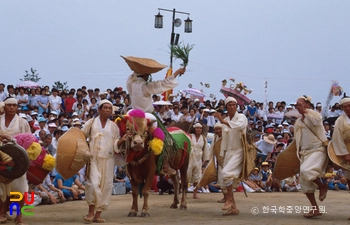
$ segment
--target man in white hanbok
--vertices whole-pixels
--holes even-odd
[[[95,222],[100,223],[105,221],[100,217],[102,211],[106,210],[109,204],[111,196],[113,184],[114,170],[115,163],[114,162],[114,152],[117,152],[117,145],[120,138],[119,129],[117,125],[108,118],[112,115],[112,110],[113,106],[111,102],[105,99],[100,101],[99,112],[99,116],[94,119],[90,119],[86,124],[82,130],[87,138],[89,138],[89,143],[91,154],[90,164],[88,170],[88,174],[85,189],[85,198],[89,207],[88,215],[84,216],[84,220],[87,222]]]
[[[28,123],[25,119],[21,118],[16,114],[18,106],[16,98],[8,98],[3,102],[1,102],[0,111],[4,111],[4,114],[0,116],[0,134],[11,138],[16,135],[22,133],[31,133],[30,127]],[[0,210],[1,208],[0,217],[0,223],[5,223],[7,219],[7,215],[6,212],[8,211],[10,203],[10,192],[18,192],[23,193],[28,191],[28,186],[26,178],[26,173],[23,176],[19,178],[12,181],[11,183],[7,184],[0,183],[0,197],[1,195],[0,204]],[[16,216],[15,222],[24,224],[22,217],[22,214]],[[24,199],[18,202],[21,207],[24,205]]]
[[[220,155],[224,156],[224,160],[223,167],[221,174],[223,182],[222,188],[226,188],[227,192],[227,198],[222,210],[227,210],[222,215],[235,215],[239,214],[234,198],[233,193],[233,188],[238,187],[239,182],[239,178],[242,171],[244,146],[243,145],[242,137],[246,132],[246,130],[248,123],[246,116],[237,112],[237,102],[235,98],[231,97],[227,97],[225,100],[225,105],[227,110],[228,116],[224,119],[222,119],[221,114],[217,112],[216,115],[217,119],[221,122],[222,126],[222,137],[221,150]]]
[[[327,186],[322,182],[320,178],[323,177],[323,174],[327,165],[327,155],[325,147],[322,143],[327,140],[327,138],[324,131],[321,114],[311,109],[310,110],[311,102],[311,97],[303,95],[297,101],[296,108],[301,115],[295,123],[295,137],[298,156],[300,160],[300,183],[302,191],[307,197],[314,209],[308,213],[304,214],[304,217],[310,218],[322,215],[319,210],[314,193],[317,187],[319,190],[319,200],[322,201],[326,198],[327,190]]]
[[[335,152],[337,156],[343,156],[346,161],[350,163],[350,97],[346,96],[344,96],[340,101],[340,105],[344,112],[336,121],[335,123],[334,130],[332,138],[332,142],[334,149]],[[344,176],[347,180],[348,186],[350,186],[350,170],[347,170],[343,169],[344,173]],[[350,216],[348,219],[350,220]]]
[[[185,73],[185,68],[181,68],[174,72],[174,74],[169,76],[162,80],[154,81],[149,80],[151,74],[150,70],[154,73],[159,71],[166,67],[166,66],[160,64],[153,60],[145,58],[127,57],[123,57],[131,69],[134,73],[128,77],[127,84],[127,89],[131,100],[131,104],[134,109],[140,109],[151,114],[154,110],[152,98],[152,94],[161,94],[174,88],[178,85],[176,78],[177,76]],[[163,164],[163,168],[161,173],[167,175],[175,175],[176,171],[170,167],[168,163],[167,158],[164,158]]]
[[[187,173],[187,176],[189,183],[193,183],[193,186],[196,187],[193,192],[193,197],[194,199],[198,199],[197,192],[198,194],[198,189],[197,185],[200,180],[202,173],[202,168],[203,162],[208,161],[209,161],[210,154],[209,149],[207,144],[207,140],[202,133],[202,126],[200,123],[196,123],[193,127],[195,128],[195,132],[191,134],[191,151]]]

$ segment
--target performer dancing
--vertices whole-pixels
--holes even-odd
[[[128,57],[123,57],[131,69],[134,73],[128,77],[127,84],[127,89],[131,99],[132,108],[136,109],[140,109],[146,112],[151,113],[155,110],[152,104],[152,94],[161,94],[176,87],[178,83],[175,78],[180,75],[185,73],[185,68],[181,68],[177,70],[174,74],[162,80],[154,81],[149,81],[151,74],[160,71],[167,66],[162,65],[151,59],[144,58]],[[164,158],[163,164],[163,168],[161,172],[166,175],[173,175],[177,173],[174,169],[170,168],[166,158]]]
[[[314,193],[318,186],[319,191],[319,200],[322,201],[326,198],[327,192],[327,186],[321,182],[320,178],[322,177],[327,165],[327,157],[325,147],[322,143],[327,140],[322,123],[322,116],[317,112],[311,109],[310,110],[311,101],[311,97],[305,96],[305,95],[298,98],[296,108],[301,115],[295,123],[295,137],[298,153],[297,153],[300,160],[300,183],[303,194],[305,193],[312,206],[317,209],[303,215],[305,216],[303,217],[310,218],[323,215],[319,212],[319,208],[316,201]]]
[[[214,135],[215,133],[214,139],[211,145],[211,149],[210,152],[212,156],[213,154],[213,148],[216,142],[222,138],[222,124],[219,122],[217,122],[214,126]],[[218,161],[218,157],[215,156],[216,160],[217,169],[218,175],[218,180],[217,182],[219,185],[223,183],[222,176],[222,166],[220,166]],[[223,191],[222,189],[223,197],[223,199],[217,201],[220,203],[225,203],[226,201],[227,196],[227,192],[226,187]]]
[[[209,150],[207,146],[207,140],[202,133],[202,126],[199,122],[192,126],[196,129],[195,130],[191,135],[191,153],[189,161],[189,164],[187,172],[188,181],[193,184],[194,187],[193,196],[194,199],[198,199],[197,192],[198,194],[198,189],[197,185],[200,180],[202,172],[202,168],[203,162],[208,161],[209,161]]]
[[[18,108],[18,104],[15,98],[10,97],[5,99],[5,101],[0,103],[0,111],[4,110],[4,114],[0,116],[0,133],[3,137],[3,139],[9,140],[14,136],[21,133],[31,133],[30,127],[27,121],[19,117],[16,113]],[[28,186],[26,178],[26,173],[23,176],[19,178],[12,181],[11,183],[7,184],[0,183],[0,211],[0,223],[5,223],[8,219],[12,219],[6,214],[10,205],[10,192],[18,192],[23,193],[28,191]],[[14,223],[20,225],[25,225],[21,214],[16,216]],[[24,198],[19,203],[21,208],[24,204]]]
[[[346,161],[350,163],[350,97],[344,95],[344,96],[340,101],[340,105],[344,113],[336,120],[332,137],[332,144],[334,148],[335,154],[338,156],[343,156]],[[348,185],[350,186],[350,170],[345,170],[344,168],[344,176],[347,180]],[[347,219],[350,220],[350,217]]]
[[[243,134],[245,135],[248,122],[246,117],[244,115],[237,112],[237,102],[235,98],[231,97],[227,97],[225,100],[225,106],[229,115],[223,120],[220,113],[216,112],[216,116],[222,125],[222,137],[221,150],[220,155],[225,156],[224,161],[223,168],[221,174],[223,181],[223,187],[227,189],[227,198],[225,203],[222,209],[227,211],[222,214],[225,215],[238,215],[239,211],[236,205],[233,194],[233,188],[238,187],[241,171],[242,173],[244,145],[241,139]]]
[[[89,210],[87,215],[82,218],[87,222],[94,222],[101,223],[106,221],[101,218],[102,211],[106,210],[109,204],[111,196],[113,184],[114,170],[115,163],[114,162],[114,151],[117,151],[117,146],[120,142],[125,141],[125,137],[120,139],[118,126],[114,122],[109,120],[109,118],[112,114],[113,104],[106,99],[101,101],[98,110],[100,115],[94,119],[90,119],[86,124],[82,130],[87,138],[89,138],[89,145],[92,156],[90,160],[90,164],[88,169],[87,182],[85,188],[85,198],[89,206]]]

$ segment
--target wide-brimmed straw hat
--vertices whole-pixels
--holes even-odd
[[[212,158],[209,163],[204,172],[201,178],[199,183],[198,183],[197,187],[201,187],[209,184],[215,181],[217,181],[218,177],[217,176],[217,170],[215,166],[214,158]]]
[[[84,134],[79,128],[73,127],[66,132],[59,138],[57,146],[57,153],[56,160],[57,164],[56,168],[58,173],[65,179],[69,179],[70,178],[77,173],[80,169],[84,167],[86,163],[90,158],[90,151],[86,141],[86,138]]]
[[[347,170],[350,170],[350,163],[345,160],[344,157],[345,156],[337,156],[334,150],[334,148],[331,140],[330,142],[327,149],[328,155],[331,161],[335,164]],[[349,149],[348,147],[348,150],[350,153]]]
[[[5,170],[0,169],[0,182],[3,183],[9,183],[13,180],[18,178],[24,175],[27,171],[29,167],[30,163],[28,155],[26,151],[20,146],[16,144],[11,142],[12,143],[5,144],[1,146],[0,147],[1,154],[0,159],[1,162],[5,162],[7,161],[6,159],[12,160],[14,164],[11,171]],[[7,158],[10,157],[12,158]]]
[[[278,180],[282,180],[293,176],[299,172],[300,168],[300,161],[297,155],[297,151],[296,142],[295,139],[284,151],[278,154],[272,175]]]
[[[141,58],[129,56],[127,57],[121,56],[126,62],[132,71],[133,71],[138,74],[142,75],[146,74],[150,74],[158,72],[168,66],[161,64],[156,61],[152,59],[146,58]]]
[[[265,141],[270,144],[274,144],[277,143],[277,139],[276,141],[273,134],[269,134],[268,136],[264,136],[264,141]]]

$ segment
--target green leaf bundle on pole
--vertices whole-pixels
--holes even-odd
[[[171,45],[170,48],[172,52],[174,57],[177,59],[181,59],[183,62],[183,63],[179,65],[183,66],[185,69],[188,64],[189,60],[189,54],[191,50],[192,50],[194,45],[187,44],[187,45],[181,43],[178,45]]]

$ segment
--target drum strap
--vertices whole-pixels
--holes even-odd
[[[322,141],[312,129],[303,121],[302,121],[307,128],[321,141],[325,148],[326,147],[327,147],[329,142],[328,138],[326,141]]]
[[[89,178],[90,170],[90,159],[86,164],[85,175],[87,179]],[[89,129],[89,142],[91,138],[92,127],[95,119],[95,116],[92,120],[92,122]],[[90,151],[91,153],[91,150]]]

